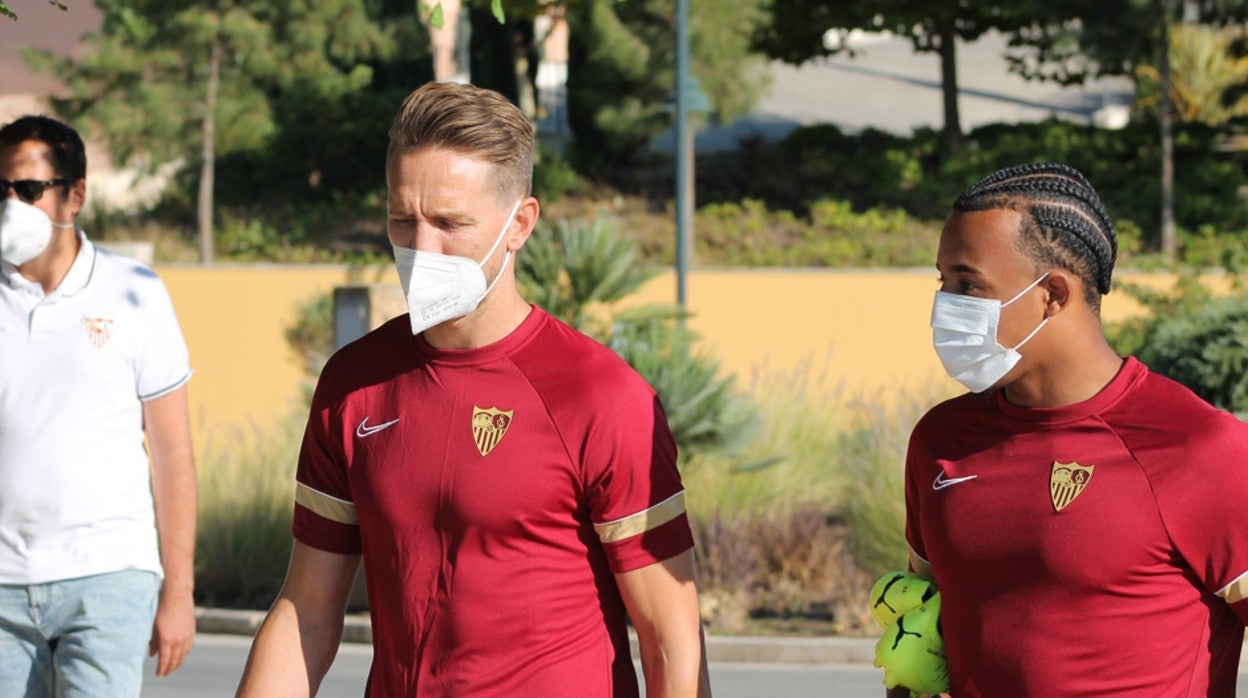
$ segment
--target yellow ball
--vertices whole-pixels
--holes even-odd
[[[907,572],[896,571],[883,575],[872,587],[869,600],[872,614],[881,627],[888,628],[903,614],[921,605],[938,592],[934,583],[920,576]]]
[[[884,684],[886,688],[905,687],[919,694],[936,694],[948,691],[950,686],[943,637],[939,622],[940,596],[936,593],[922,605],[903,614],[884,633],[876,644],[874,666],[884,669]]]

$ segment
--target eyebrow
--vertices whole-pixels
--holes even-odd
[[[955,272],[959,273],[975,275],[981,275],[980,271],[974,267],[966,264],[954,264],[948,271],[950,274]],[[938,263],[936,266],[937,271],[941,273],[946,273],[940,267]]]

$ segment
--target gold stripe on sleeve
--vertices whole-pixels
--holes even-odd
[[[632,515],[612,521],[593,525],[602,543],[614,543],[654,529],[675,519],[685,512],[684,490],[647,509]]]
[[[297,482],[295,497],[296,503],[324,518],[346,525],[357,525],[358,520],[355,506],[352,502],[336,498],[307,486],[301,482]]]
[[[1217,595],[1225,599],[1228,604],[1235,604],[1248,598],[1248,572],[1246,572],[1225,587],[1217,592]]]

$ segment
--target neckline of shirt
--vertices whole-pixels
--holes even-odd
[[[94,264],[95,247],[82,229],[77,229],[76,234],[80,243],[80,248],[74,260],[59,284],[47,296],[72,296],[84,289],[88,284]],[[39,283],[23,277],[17,267],[6,261],[0,260],[0,270],[5,283],[15,290]]]
[[[418,350],[432,362],[441,364],[468,365],[488,363],[507,355],[527,342],[545,322],[549,315],[538,306],[530,304],[531,311],[518,327],[505,337],[493,343],[480,347],[468,349],[444,349],[435,347],[428,343],[423,334],[414,336],[413,340]]]
[[[1146,374],[1147,368],[1133,357],[1127,357],[1118,372],[1104,388],[1087,400],[1069,405],[1057,407],[1026,407],[1013,404],[1008,401],[1001,390],[993,391],[993,406],[1005,416],[1024,421],[1039,423],[1047,423],[1076,421],[1104,411],[1119,400],[1136,382]]]

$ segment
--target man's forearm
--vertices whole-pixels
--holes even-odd
[[[269,612],[256,635],[251,648],[237,694],[240,698],[278,696],[310,696],[315,694],[332,663],[341,640],[343,621],[342,616],[316,624],[310,624],[304,619],[300,619],[294,605],[288,600],[279,597]]]

